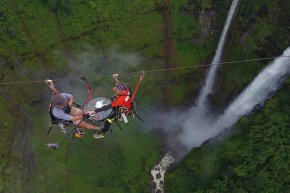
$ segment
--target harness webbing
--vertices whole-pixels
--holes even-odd
[[[133,101],[136,94],[138,90],[140,84],[142,80],[143,79],[139,79],[139,80],[136,86],[132,95],[129,100],[129,102],[132,102]]]
[[[92,98],[92,89],[90,85],[85,77],[81,77],[81,79],[85,81],[87,92],[86,99],[85,103],[84,112],[86,112],[88,104],[88,100],[89,102]]]

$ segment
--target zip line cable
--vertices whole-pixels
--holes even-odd
[[[157,69],[149,70],[142,70],[146,73],[149,73],[165,71],[169,71],[185,69],[201,67],[205,67],[213,65],[240,63],[250,62],[257,61],[268,60],[280,58],[286,58],[284,57],[290,58],[290,56],[286,56],[282,55],[283,56],[273,57],[258,58],[242,60],[233,61],[223,62],[212,64],[195,65],[189,66],[180,67],[166,68]],[[0,82],[0,85],[22,84],[29,84],[38,83],[44,83],[44,80],[37,80],[33,81],[24,81],[4,82]],[[84,77],[102,77],[113,76],[110,74],[100,74],[98,75],[89,75]],[[76,78],[64,78],[60,79],[56,79],[52,80],[52,81],[56,82],[72,80],[76,80]],[[141,69],[140,71],[129,72],[119,73],[119,75],[130,75],[140,73]]]

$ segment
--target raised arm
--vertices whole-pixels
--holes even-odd
[[[141,71],[139,76],[139,80],[142,81],[144,79],[145,73],[144,71]]]
[[[136,86],[132,95],[133,96],[131,96],[129,101],[132,102],[133,101],[138,90],[139,86],[141,82],[144,78],[145,72],[143,71],[141,71],[139,76],[139,80]]]
[[[47,83],[49,87],[53,92],[55,94],[60,94],[60,93],[55,87],[52,81],[52,80],[47,79],[46,81],[45,79],[45,83]]]
[[[115,84],[117,85],[121,82],[118,81],[118,74],[113,74],[112,76],[115,80]]]
[[[74,100],[74,96],[72,96],[69,100],[67,104],[69,105],[67,106],[72,106]]]

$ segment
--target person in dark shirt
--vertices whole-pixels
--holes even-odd
[[[84,116],[83,112],[84,113],[82,109],[72,106],[74,99],[74,97],[70,94],[66,93],[62,93],[57,90],[53,84],[48,84],[51,90],[53,91],[54,95],[52,98],[52,105],[51,112],[54,117],[58,119],[69,121],[72,121],[73,124],[78,126],[83,129],[89,129],[97,131],[93,134],[94,139],[95,138],[102,138],[104,137],[100,131],[100,127],[96,126],[85,121],[83,121]]]

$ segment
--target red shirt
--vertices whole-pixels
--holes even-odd
[[[130,91],[126,90],[122,92],[123,93],[118,96],[117,97],[111,104],[112,107],[118,107],[116,106],[123,107],[124,107],[128,109],[131,109],[131,102],[129,100],[129,95],[128,97],[129,92]]]

